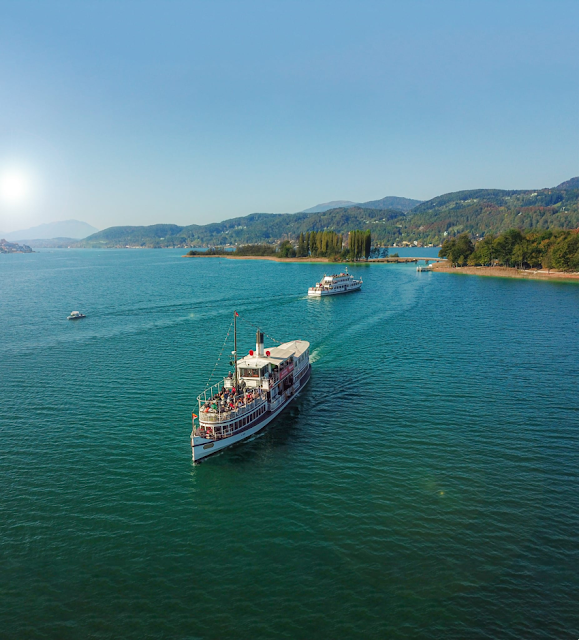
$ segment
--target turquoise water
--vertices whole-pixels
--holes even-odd
[[[62,251],[0,256],[0,472],[0,637],[20,638],[576,638],[579,631],[579,285],[415,272],[415,265],[369,265],[350,269],[365,279],[362,293],[309,301],[303,292],[323,274],[324,265],[180,258],[180,251]],[[207,382],[235,309],[277,339],[303,338],[312,342],[313,373],[309,388],[262,436],[193,467],[189,439],[194,398]],[[253,347],[254,328],[241,322],[240,351]],[[87,314],[86,321],[68,322],[65,316],[77,309]]]

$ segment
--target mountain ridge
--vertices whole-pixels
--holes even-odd
[[[312,207],[299,212],[297,213],[321,213],[331,209],[349,206],[354,206],[358,203],[352,201],[344,200],[337,200],[319,204]]]
[[[297,213],[322,213],[329,210],[337,208],[347,208],[355,206],[370,209],[395,209],[403,211],[409,211],[423,201],[403,197],[393,196],[387,196],[381,199],[365,202],[355,202],[344,200],[337,200],[319,204]]]
[[[185,226],[165,224],[138,226],[110,227],[83,240],[76,246],[106,247],[142,246],[147,247],[190,247],[263,243],[274,244],[286,239],[295,241],[301,232],[331,230],[341,234],[356,229],[371,229],[375,244],[389,244],[418,241],[429,244],[439,244],[446,238],[465,232],[476,238],[489,233],[501,233],[511,228],[530,229],[579,229],[579,188],[573,188],[576,178],[560,184],[569,186],[532,190],[479,189],[446,193],[421,203],[407,212],[396,209],[375,209],[359,206],[346,206],[315,213],[302,212],[290,214],[256,213],[215,223]]]

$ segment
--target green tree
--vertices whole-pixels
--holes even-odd
[[[315,232],[311,232],[310,235],[310,252],[311,256],[317,256],[317,236]]]
[[[307,256],[307,253],[305,239],[304,233],[300,233],[299,237],[297,253],[298,257],[303,257]]]
[[[464,266],[475,249],[469,235],[465,233],[453,238],[449,238],[445,240],[439,252],[439,257],[448,258],[453,266]]]
[[[367,261],[369,257],[371,250],[371,232],[372,231],[368,230],[364,233],[364,256]]]
[[[296,252],[294,248],[291,243],[287,239],[279,245],[278,251],[279,257],[284,258],[289,258],[296,257]]]
[[[510,266],[515,260],[513,253],[515,246],[523,240],[523,235],[521,231],[517,229],[510,229],[510,230],[500,235],[495,242],[495,246],[496,256],[499,261],[506,266]]]

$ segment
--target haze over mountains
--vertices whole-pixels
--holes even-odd
[[[37,226],[22,230],[4,233],[2,237],[10,241],[48,240],[57,238],[79,240],[83,239],[92,234],[98,232],[98,229],[82,221],[71,219],[72,220],[61,221],[42,224]]]

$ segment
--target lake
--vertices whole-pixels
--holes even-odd
[[[350,265],[350,272],[365,279],[361,293],[308,300],[306,290],[335,265],[181,258],[182,250],[48,250],[30,254],[0,255],[0,373],[1,439],[0,556],[2,564],[1,635],[11,638],[506,638],[576,638],[579,628],[578,530],[579,526],[579,285],[418,272],[413,264]],[[260,436],[194,467],[190,448],[191,414],[221,351],[235,309],[239,312],[239,351],[254,349],[255,324],[266,332],[265,346],[296,338],[310,341],[314,371],[308,389]],[[227,344],[215,375],[229,371]],[[85,321],[66,321],[72,309],[87,314]]]

